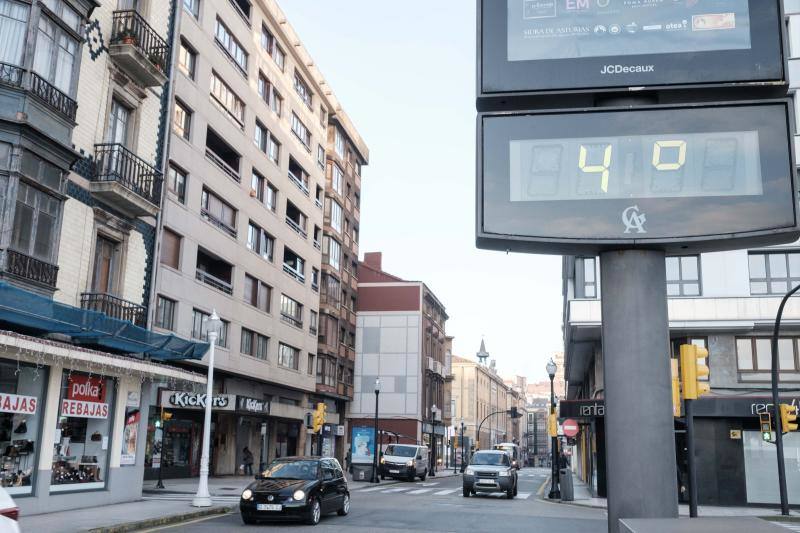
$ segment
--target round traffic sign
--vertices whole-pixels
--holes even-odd
[[[571,419],[566,419],[562,424],[563,434],[568,437],[575,437],[579,432],[579,428],[578,424],[575,420]]]

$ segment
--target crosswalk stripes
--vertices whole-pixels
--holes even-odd
[[[407,493],[410,494],[416,494],[414,495],[423,494],[429,492],[434,489],[430,488],[424,488],[422,489],[413,490]]]
[[[392,488],[382,491],[383,494],[396,493],[403,492],[409,490],[409,487],[399,487],[395,488]]]
[[[448,489],[446,490],[441,490],[437,492],[434,493],[434,495],[446,495],[454,493],[458,491],[460,489]]]
[[[782,526],[790,530],[800,533],[800,524],[794,523],[789,523],[774,521],[776,522],[772,522],[773,524]]]
[[[520,499],[526,499],[532,494],[529,492],[518,492],[517,496],[516,497]]]
[[[355,492],[364,493],[372,492],[384,489],[386,488],[383,486],[378,486],[376,487],[372,487],[352,490],[351,492]]]

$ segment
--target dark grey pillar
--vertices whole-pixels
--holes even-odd
[[[619,518],[670,518],[678,516],[677,480],[673,417],[671,399],[671,377],[666,291],[665,253],[660,251],[626,250],[602,253],[600,259],[602,302],[602,337],[603,353],[609,533],[617,533]]]

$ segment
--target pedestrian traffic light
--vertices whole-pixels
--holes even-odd
[[[698,378],[709,375],[709,370],[706,365],[698,362],[698,359],[704,359],[708,357],[708,351],[702,347],[690,344],[685,344],[680,347],[683,394],[684,399],[694,400],[710,391],[710,387],[707,383],[698,381]]]
[[[786,404],[779,404],[780,410],[781,430],[784,434],[789,432],[798,430],[797,415],[797,409],[794,405]]]
[[[680,381],[678,360],[672,357],[671,362],[672,388],[672,397],[673,417],[680,417],[681,413]]]
[[[767,442],[772,442],[772,434],[771,415],[768,413],[762,413],[759,415],[760,419],[760,424],[762,439]]]
[[[549,416],[548,421],[548,433],[550,437],[557,437],[558,433],[558,429],[557,418],[554,410],[552,410]]]
[[[322,427],[325,422],[326,404],[321,402],[317,404],[316,409],[313,414],[313,432],[315,433],[319,432],[322,428]]]

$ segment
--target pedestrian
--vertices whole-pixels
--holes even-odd
[[[348,449],[345,459],[346,464],[346,468],[348,472],[348,473],[352,474],[352,453],[350,449]]]
[[[252,466],[254,461],[254,457],[252,453],[248,447],[244,447],[243,452],[243,457],[244,475],[252,475],[253,471]]]

